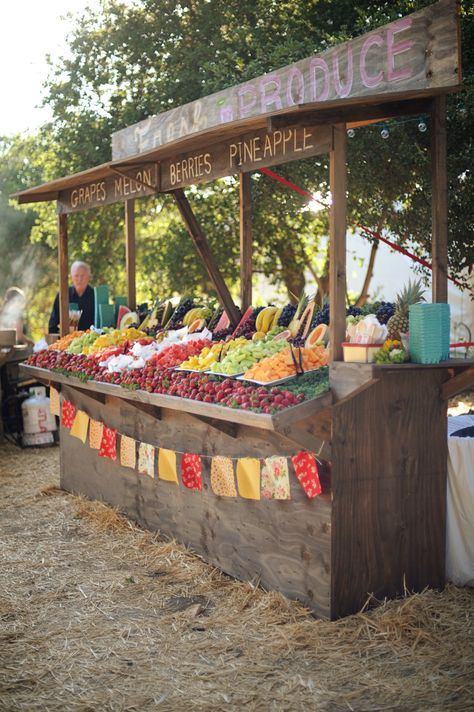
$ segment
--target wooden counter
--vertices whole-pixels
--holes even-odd
[[[117,386],[69,378],[46,370],[22,365],[24,372],[61,389],[61,394],[90,415],[134,439],[181,452],[238,457],[292,456],[302,449],[323,451],[325,458],[332,461],[332,475],[322,495],[309,501],[291,471],[291,501],[231,499],[215,496],[210,487],[210,460],[203,460],[203,493],[142,475],[103,458],[61,427],[61,484],[65,489],[111,503],[145,527],[177,539],[229,574],[245,580],[253,580],[303,602],[318,616],[333,619],[359,610],[371,593],[377,599],[444,585],[446,472],[447,468],[447,406],[443,391],[457,372],[470,373],[472,361],[428,366],[387,367],[334,363],[329,374],[333,392],[273,416],[255,414],[169,396],[130,391]]]

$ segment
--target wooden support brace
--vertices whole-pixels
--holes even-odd
[[[346,211],[347,200],[346,195],[347,176],[346,167],[346,129],[345,124],[334,125],[334,147],[330,154],[330,187],[332,198],[330,213],[330,306],[331,311],[330,326],[330,361],[342,361],[343,355],[342,343],[345,339],[346,327],[346,232],[347,228]]]
[[[128,306],[133,312],[136,307],[136,243],[135,232],[134,199],[125,200],[125,226],[126,248],[126,263]]]
[[[446,129],[446,98],[443,94],[433,99],[432,120],[431,164],[432,172],[432,302],[447,302],[448,291],[447,278],[447,261],[448,227],[447,217],[448,209],[447,156]]]
[[[251,305],[252,301],[252,214],[251,191],[251,173],[240,173],[240,256],[241,260],[240,267],[240,278],[241,284],[240,288],[241,306],[242,314]]]
[[[228,289],[218,268],[208,243],[199,225],[182,188],[172,192],[194,245],[213,283],[220,300],[232,324],[236,326],[240,319],[239,311],[235,306]]]
[[[69,303],[68,280],[68,252],[67,229],[67,216],[61,213],[58,217],[58,252],[59,274],[59,300],[60,322],[60,337],[64,336],[69,333]]]
[[[471,367],[453,377],[444,383],[441,388],[441,394],[443,399],[448,399],[453,397],[465,390],[474,386],[474,367]]]

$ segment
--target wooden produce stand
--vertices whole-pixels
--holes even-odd
[[[461,75],[456,2],[443,0],[417,13],[296,64],[149,119],[113,135],[113,162],[18,194],[20,203],[57,199],[59,218],[59,259],[61,314],[67,313],[67,214],[125,200],[128,290],[130,307],[135,307],[135,239],[133,199],[162,192],[171,193],[231,321],[237,320],[233,302],[183,188],[230,174],[240,173],[241,223],[241,307],[251,304],[252,249],[250,173],[263,167],[329,152],[332,201],[330,216],[331,392],[274,415],[257,414],[165,395],[126,390],[106,383],[85,382],[26,365],[24,371],[61,389],[61,396],[121,433],[159,447],[209,456],[245,457],[290,456],[303,449],[320,453],[331,465],[320,496],[309,500],[293,475],[290,501],[217,497],[210,488],[208,464],[203,474],[203,492],[189,491],[182,486],[147,477],[103,458],[61,429],[61,484],[66,489],[114,504],[144,526],[176,538],[226,572],[300,600],[321,617],[333,619],[358,611],[371,593],[377,598],[444,585],[447,448],[447,398],[473,381],[473,362],[451,361],[433,366],[350,364],[341,362],[345,328],[346,190],[346,129],[386,117],[429,112],[432,117],[433,151],[433,301],[447,301],[447,203],[445,94],[460,87]]]

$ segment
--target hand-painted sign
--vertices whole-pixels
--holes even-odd
[[[314,109],[391,97],[396,99],[427,95],[449,90],[461,83],[460,70],[457,5],[455,0],[441,0],[434,4],[376,30],[279,70],[150,118],[115,133],[112,138],[112,159],[117,160],[147,151],[204,130],[250,119],[282,113],[294,107],[307,106]]]
[[[71,213],[86,209],[99,207],[133,198],[156,194],[158,187],[158,172],[156,164],[144,164],[141,168],[117,170],[115,176],[110,176],[72,188],[60,191],[58,202],[58,213]]]
[[[193,184],[211,181],[217,178],[237,173],[241,171],[248,171],[329,152],[332,148],[332,127],[326,126],[311,127],[295,125],[269,132],[265,130],[250,133],[211,145],[205,150],[185,153],[160,162],[161,174],[161,191],[171,190]]]

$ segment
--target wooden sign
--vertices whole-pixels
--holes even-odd
[[[156,163],[143,165],[139,168],[115,170],[115,176],[108,176],[101,179],[68,189],[59,192],[57,213],[62,214],[72,213],[91,208],[95,208],[139,197],[156,194],[158,190],[158,167]]]
[[[332,127],[324,125],[315,127],[291,126],[269,132],[265,130],[254,132],[212,145],[205,150],[191,152],[161,161],[161,191],[167,191],[198,183],[203,183],[240,172],[245,172],[329,152],[332,148]]]
[[[306,59],[240,85],[224,90],[145,120],[112,135],[112,156],[117,160],[135,155],[211,128],[260,117],[267,117],[297,107],[307,106],[313,109],[376,101],[377,97],[398,99],[419,96],[428,96],[443,91],[447,92],[461,83],[457,6],[456,0],[442,0],[432,5],[371,32]]]

